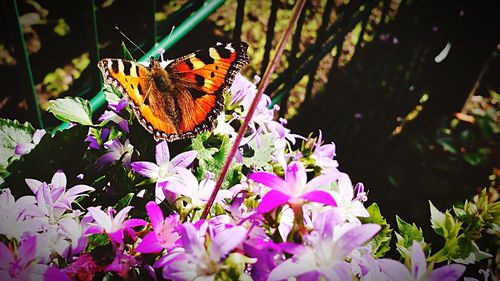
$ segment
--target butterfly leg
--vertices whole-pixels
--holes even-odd
[[[146,103],[147,99],[148,99],[152,84],[151,83],[148,87],[148,90],[147,88],[146,93],[142,101],[138,107],[140,107]]]

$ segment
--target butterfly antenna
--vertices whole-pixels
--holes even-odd
[[[160,55],[161,61],[165,61],[163,56],[165,52],[166,51],[162,48],[161,47],[158,51],[159,55]],[[165,45],[167,45],[170,40],[171,36],[172,35],[175,28],[175,26],[173,26],[167,38]]]
[[[129,42],[135,47],[139,50],[145,55],[147,54],[136,44],[127,36],[116,26],[115,25],[115,29]]]

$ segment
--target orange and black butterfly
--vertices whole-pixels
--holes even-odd
[[[111,85],[121,92],[127,99],[139,121],[146,130],[153,134],[155,140],[164,140],[171,141],[193,137],[200,132],[211,129],[216,118],[223,109],[223,92],[230,86],[240,69],[249,62],[247,51],[248,45],[242,41],[235,43],[219,43],[205,50],[200,50],[174,60],[163,67],[159,61],[151,57],[148,68],[136,62],[119,59],[103,59],[97,64],[103,75],[105,83]]]

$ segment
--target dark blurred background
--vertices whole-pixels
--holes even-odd
[[[321,129],[326,142],[335,142],[341,170],[351,175],[353,182],[362,181],[369,191],[370,202],[377,202],[393,227],[396,213],[404,219],[429,228],[429,199],[441,210],[473,196],[482,188],[489,187],[498,191],[499,159],[498,121],[500,69],[498,54],[500,47],[499,9],[494,1],[408,1],[400,0],[364,1],[331,1],[309,0],[306,5],[267,92],[280,107],[280,117],[288,118],[288,126],[292,131],[306,136],[311,132],[316,136]],[[59,123],[43,110],[48,100],[69,95],[90,99],[100,88],[100,78],[95,63],[97,57],[122,57],[121,37],[113,28],[118,26],[145,50],[149,50],[155,41],[167,36],[173,26],[178,26],[193,12],[215,1],[182,1],[95,0],[95,11],[91,1],[20,1],[2,1],[0,12],[2,30],[0,40],[0,117],[29,121],[37,127],[51,128]],[[242,40],[249,43],[251,63],[243,72],[250,79],[255,75],[261,75],[291,14],[294,0],[246,1],[227,1],[167,52],[167,57],[173,58],[224,40]],[[141,57],[140,52],[129,45],[134,57]],[[36,114],[37,103],[42,110]]]

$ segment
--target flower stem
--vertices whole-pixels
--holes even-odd
[[[252,118],[258,103],[259,102],[264,91],[268,84],[272,74],[284,50],[286,44],[291,34],[293,28],[305,4],[306,0],[297,0],[291,17],[287,27],[278,44],[276,53],[273,58],[269,63],[258,86],[257,92],[253,100],[248,112],[240,129],[228,156],[217,180],[214,190],[213,190],[209,199],[201,216],[201,219],[206,219],[208,214],[226,175],[232,161],[249,124]]]

